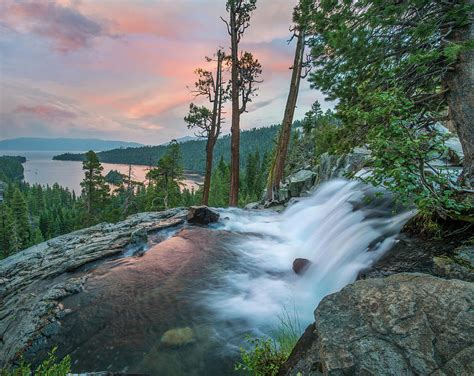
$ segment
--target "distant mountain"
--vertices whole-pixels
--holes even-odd
[[[175,139],[174,141],[176,141],[181,144],[182,143],[184,143],[190,141],[200,140],[201,138],[193,136],[186,136]],[[159,144],[162,145],[166,146],[168,145],[172,142],[170,141],[165,143]]]
[[[85,151],[87,150],[102,151],[120,148],[139,147],[144,145],[138,143],[109,140],[93,139],[59,138],[34,138],[24,137],[22,138],[0,140],[0,150],[35,151]]]

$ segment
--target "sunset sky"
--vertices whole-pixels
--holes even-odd
[[[226,17],[225,0],[93,0],[19,1],[3,0],[0,4],[0,139],[25,136],[52,137],[93,137],[134,141],[149,144],[157,144],[190,134],[183,120],[191,101],[196,101],[188,88],[194,81],[193,69],[205,65],[204,56],[212,54],[219,45],[228,49],[229,39],[220,16]],[[242,119],[242,128],[267,126],[281,121],[289,85],[290,71],[295,44],[287,45],[292,9],[297,0],[257,0],[257,10],[253,15],[250,27],[244,37],[242,48],[251,52],[261,61],[264,71],[259,93]],[[295,118],[301,118],[315,100],[322,100],[323,96],[303,82]],[[224,125],[224,133],[229,133],[230,119]]]

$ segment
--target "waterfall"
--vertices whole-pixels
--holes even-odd
[[[220,228],[240,234],[239,240],[229,245],[237,260],[237,267],[220,272],[218,287],[206,292],[206,303],[220,320],[236,320],[247,323],[248,327],[262,329],[277,326],[282,314],[289,311],[296,313],[302,328],[314,320],[313,312],[320,300],[326,296],[339,290],[356,279],[359,272],[369,267],[392,247],[401,228],[412,215],[412,211],[393,212],[394,206],[389,194],[357,182],[339,179],[322,184],[311,196],[303,198],[280,214],[269,211],[249,211],[232,208],[220,210],[222,221]],[[302,277],[292,272],[292,264],[295,258],[304,258],[310,260],[312,264]]]

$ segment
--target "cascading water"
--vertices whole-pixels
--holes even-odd
[[[303,198],[281,214],[233,209],[220,210],[221,217],[226,219],[222,229],[247,234],[240,242],[234,242],[231,247],[238,257],[238,267],[220,272],[223,283],[217,288],[207,292],[207,303],[221,320],[241,320],[247,323],[249,329],[265,330],[279,325],[282,316],[287,312],[297,315],[302,328],[314,320],[313,312],[318,303],[324,296],[337,291],[355,280],[360,271],[370,266],[377,260],[393,245],[400,230],[413,213],[406,211],[400,214],[393,214],[393,204],[386,194],[381,197],[380,192],[359,183],[342,180],[334,180],[323,185],[309,197]],[[295,258],[304,258],[310,260],[312,264],[303,276],[297,276],[291,269]]]
[[[362,184],[336,179],[323,185],[315,193],[291,206],[282,214],[270,211],[249,211],[238,209],[222,209],[219,223],[206,227],[186,225],[151,234],[149,243],[138,248],[126,248],[121,256],[101,261],[74,273],[72,277],[86,277],[83,291],[61,301],[68,314],[62,318],[59,332],[51,336],[45,349],[57,346],[62,357],[69,353],[74,360],[73,371],[78,372],[107,370],[158,375],[231,375],[246,333],[272,336],[282,321],[290,320],[295,331],[302,331],[313,319],[313,311],[322,298],[355,280],[359,271],[371,265],[391,247],[399,231],[412,213],[394,214],[390,198]],[[182,346],[171,347],[163,340],[164,334],[177,328],[190,336]],[[303,275],[296,275],[291,269],[295,258],[306,258],[313,263]],[[36,354],[40,360],[45,354]],[[57,276],[59,282],[65,276]]]

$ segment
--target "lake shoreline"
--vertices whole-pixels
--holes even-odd
[[[84,175],[81,161],[68,161],[52,160],[53,156],[57,155],[58,151],[40,151],[8,150],[0,150],[0,155],[17,156],[22,156],[27,159],[24,165],[24,181],[30,184],[34,184],[47,185],[51,186],[57,183],[61,186],[69,189],[79,195],[82,190],[80,184]],[[203,181],[203,177],[200,173],[192,171],[184,171],[184,188],[196,190]],[[149,170],[149,166],[139,165],[132,164],[132,176],[133,180],[146,183],[146,175]],[[102,163],[104,176],[112,170],[116,170],[123,174],[128,174],[129,164],[106,163]]]

